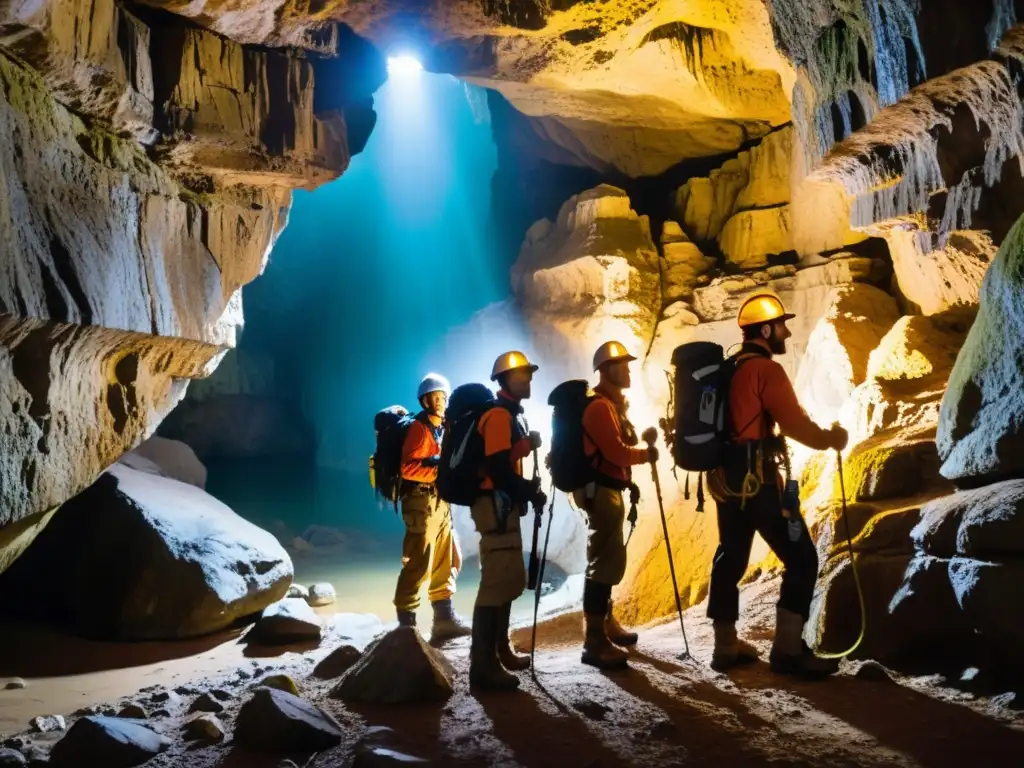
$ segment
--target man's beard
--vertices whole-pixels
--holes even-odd
[[[771,352],[775,355],[783,355],[786,351],[786,344],[785,340],[780,340],[773,337],[768,340],[769,345]]]

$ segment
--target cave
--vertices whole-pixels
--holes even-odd
[[[795,1],[419,0],[255,3],[46,1],[0,6],[0,633],[0,765],[101,766],[569,765],[766,765],[997,765],[1024,751],[1024,665],[1020,662],[1024,486],[1024,27],[1018,2]],[[739,619],[723,618],[719,582],[733,502],[714,483],[718,462],[687,448],[685,350],[738,350],[747,298],[770,293],[791,334],[759,367],[785,379],[800,407],[778,423],[790,449],[750,495],[789,505],[755,537],[738,579]],[[465,503],[442,488],[461,422],[415,414],[438,393],[512,391],[491,364],[537,365],[509,437],[533,503],[516,496],[518,534],[487,529],[490,435],[481,415],[479,473]],[[638,494],[632,519],[628,494],[595,480],[615,511],[605,528],[585,487],[556,485],[565,437],[548,395],[585,378],[578,441],[606,461],[586,426],[595,401],[640,431],[621,481]],[[409,474],[391,493],[383,441],[430,431],[443,474]],[[594,354],[626,355],[628,411],[607,395],[611,369]],[[490,653],[515,691],[500,691],[479,671]],[[423,565],[419,598],[402,585],[414,561]],[[776,416],[777,400],[756,389],[757,412]],[[827,680],[796,675],[828,661]],[[380,424],[409,411],[390,439]],[[800,577],[809,602],[791,610]],[[491,601],[518,577],[529,585]]]

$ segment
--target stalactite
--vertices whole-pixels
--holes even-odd
[[[1017,23],[1014,0],[993,0],[993,14],[986,28],[986,34],[988,38],[990,50],[994,50],[1007,32]]]
[[[720,33],[713,29],[686,24],[682,22],[673,22],[656,27],[644,37],[641,43],[641,47],[649,43],[665,40],[669,41],[672,46],[678,50],[684,59],[688,70],[694,78],[700,80],[704,78],[703,71],[703,58],[705,45],[709,45],[713,49],[717,49],[718,42],[717,38]]]

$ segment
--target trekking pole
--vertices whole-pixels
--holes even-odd
[[[549,541],[553,520],[553,511],[555,496],[554,482],[552,481],[550,492],[550,499],[548,513],[548,526],[545,536],[537,580],[537,589],[535,590],[533,623],[530,649],[531,665],[531,670],[534,675],[536,669],[534,661],[540,599]]]
[[[540,568],[540,562],[538,556],[539,534],[542,521],[543,508],[533,503],[535,513],[531,552],[529,561],[527,589],[539,591],[538,579]],[[538,450],[535,446],[533,450],[534,466],[533,479],[536,485],[539,478],[539,467]]]
[[[625,546],[628,547],[631,538],[635,530],[636,524],[638,517],[638,512],[639,488],[633,483],[630,488],[630,508],[627,519],[630,525],[630,529],[625,542]]]
[[[655,461],[651,460],[650,464],[659,507],[669,562],[670,572],[684,644],[684,651],[683,658],[691,657],[690,655],[683,617],[683,613],[674,566],[674,561],[671,549],[670,540],[659,478]],[[653,447],[657,436],[656,432],[649,430],[644,433],[643,437],[649,448]]]

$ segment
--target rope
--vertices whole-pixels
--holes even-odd
[[[827,659],[837,659],[846,657],[853,653],[861,644],[866,633],[866,624],[867,620],[864,594],[858,570],[855,554],[853,548],[847,509],[847,502],[843,469],[842,454],[837,450],[837,462],[839,474],[842,503],[842,508],[847,546],[850,557],[859,604],[860,614],[860,631],[856,640],[850,648],[838,653],[828,653],[816,652],[819,657]]]

